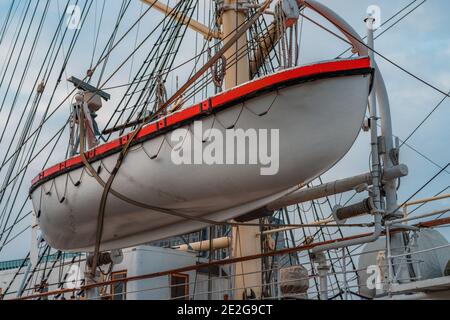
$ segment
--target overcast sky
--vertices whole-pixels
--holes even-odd
[[[450,91],[450,29],[448,25],[448,14],[450,10],[450,2],[445,0],[428,0],[419,8],[397,25],[376,40],[376,50],[417,76],[446,92]],[[401,202],[410,196],[450,161],[450,131],[449,127],[450,111],[450,101],[445,101],[408,143],[415,151],[405,146],[401,153],[401,161],[410,167],[410,176],[402,180],[399,196]],[[402,139],[408,136],[411,132],[437,104],[444,97],[378,56],[378,63],[385,78],[391,102],[394,133]],[[67,1],[50,0],[49,13],[28,73],[26,77],[4,138],[0,143],[0,153],[1,159],[12,140],[17,138],[15,129],[44,57],[47,52],[56,24]],[[94,0],[94,4],[73,55],[69,60],[63,79],[51,104],[51,110],[57,107],[70,90],[64,78],[73,75],[82,79],[92,60],[93,45],[103,0]],[[387,19],[411,2],[411,0],[320,0],[348,21],[362,37],[366,34],[364,20],[368,5],[378,5],[381,9],[382,19]],[[301,41],[301,64],[334,58],[349,46],[305,20]],[[355,145],[345,159],[324,177],[327,181],[369,171],[369,135],[362,132]],[[161,18],[160,13],[150,13],[143,21],[138,34],[132,33],[114,52],[105,74],[109,75],[131,51],[137,39],[142,40]],[[117,16],[121,1],[106,0],[103,26],[94,56],[94,62],[105,45]],[[0,99],[5,99],[3,109],[0,113],[0,131],[4,129],[15,93],[18,89],[20,78],[13,76],[11,66],[5,79],[13,78],[11,87],[7,93],[6,85],[0,86]],[[106,86],[129,83],[130,76],[142,62],[146,51],[152,46],[150,41],[113,78]],[[23,23],[25,29],[26,21],[21,23],[19,16],[25,5],[19,5],[18,10],[7,34],[0,45],[0,70],[4,70],[16,30]],[[24,257],[29,247],[29,233],[27,232],[0,251],[0,260]],[[69,106],[67,102],[51,119],[44,128],[40,142],[41,145],[63,126],[69,114]],[[28,183],[42,168],[45,160],[42,155],[32,163],[24,179],[24,187],[19,190],[18,203],[22,204],[27,195]],[[450,185],[450,173],[443,173],[416,197],[430,196]],[[183,62],[195,54],[192,44],[199,39],[189,31],[175,64]],[[131,5],[118,35],[122,35],[135,20],[144,7],[136,0]],[[109,90],[113,97],[106,107],[107,111],[100,115],[99,121],[103,126],[123,93],[123,89]],[[49,165],[56,163],[63,159],[67,144],[66,134],[52,156]],[[0,0],[0,26],[4,22],[11,0]],[[186,79],[193,66],[189,64],[177,72],[181,82]],[[38,117],[42,116],[51,96],[45,94],[38,110]],[[22,74],[26,59],[22,57],[14,75]],[[207,22],[208,11],[201,9],[197,17],[202,21]],[[12,235],[26,227],[30,222],[26,218]],[[39,1],[37,18],[44,7],[46,1]],[[174,76],[169,81],[169,93],[174,91]],[[322,23],[323,21],[309,11],[305,11],[307,15]],[[32,46],[29,40],[24,47],[24,53]],[[62,53],[56,61],[60,66],[64,58]],[[442,201],[439,205],[449,207],[450,201]],[[2,169],[0,176],[2,182],[6,169]],[[64,51],[69,47],[69,40],[64,43]],[[20,209],[21,205],[13,209],[13,215]],[[28,203],[25,211],[32,209]],[[37,24],[33,24],[32,30],[36,30]],[[57,76],[53,75],[53,87]],[[415,5],[423,2],[416,0]],[[32,7],[37,2],[32,0]]]

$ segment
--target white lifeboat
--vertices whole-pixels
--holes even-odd
[[[373,72],[369,57],[324,62],[285,70],[247,83],[215,96],[203,102],[167,116],[143,127],[132,143],[132,147],[115,178],[112,189],[129,198],[161,210],[148,210],[120,199],[110,194],[107,200],[101,251],[133,246],[198,230],[206,226],[205,220],[220,222],[228,221],[265,206],[297,189],[299,185],[309,182],[330,169],[349,151],[359,134],[366,110]],[[46,170],[33,180],[30,194],[43,236],[52,247],[66,251],[93,251],[95,244],[99,206],[104,189],[85,167],[79,155]],[[210,143],[204,133],[214,127],[226,136],[226,130],[279,130],[279,161],[277,170],[271,174],[262,174],[262,165],[237,164],[233,165],[204,163],[192,164],[180,164],[173,160],[173,132],[185,128],[186,141],[192,141],[193,153],[201,152]],[[86,152],[87,160],[98,172],[103,181],[107,181],[121,151],[129,136],[125,136]],[[185,217],[168,214],[167,210],[182,213]],[[249,156],[256,150],[246,146]]]

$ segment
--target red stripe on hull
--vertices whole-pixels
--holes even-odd
[[[298,79],[306,78],[326,74],[357,70],[370,69],[371,67],[370,59],[366,57],[357,59],[332,61],[294,68],[279,72],[250,82],[222,93],[195,105],[165,117],[147,125],[141,129],[135,140],[141,140],[162,130],[171,127],[222,106],[230,104],[246,96],[256,92]],[[45,180],[52,176],[82,164],[81,156],[78,156],[67,160],[46,170],[41,173],[32,181],[32,185],[35,186]],[[129,141],[130,133],[115,140],[100,146],[86,153],[87,158],[90,159],[104,155],[109,152],[117,151]]]

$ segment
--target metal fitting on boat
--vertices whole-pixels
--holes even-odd
[[[309,287],[309,274],[307,269],[301,265],[286,267],[279,270],[280,288],[281,293],[283,298],[288,298],[291,296],[298,299],[300,295],[300,297],[306,298]]]
[[[371,120],[368,118],[366,118],[363,123],[362,126],[362,130],[365,132],[369,132],[371,127]]]
[[[100,96],[98,94],[90,92],[85,92],[84,95],[84,101],[87,105],[90,111],[93,112],[98,112],[102,107],[102,100]]]
[[[44,81],[41,81],[37,87],[37,92],[38,94],[42,94],[43,93],[45,89],[45,85]]]
[[[326,256],[325,256],[324,252],[320,251],[321,252],[313,252],[310,254],[311,258],[317,265],[317,270],[319,275],[320,289],[320,299],[323,300],[328,300],[328,275],[330,268],[330,267],[327,262]]]
[[[295,24],[298,20],[300,16],[300,10],[296,0],[282,0],[279,4],[285,16],[286,27],[290,27]]]
[[[366,214],[371,213],[375,208],[375,207],[371,198],[368,198],[363,201],[350,206],[345,207],[339,206],[335,206],[333,210],[333,216],[336,222],[339,224],[345,223],[346,220],[352,218]]]
[[[111,264],[120,264],[123,260],[123,254],[122,250],[111,250],[113,251],[109,252],[100,253],[98,259],[97,265],[98,267]],[[87,258],[87,266],[92,267],[94,263],[93,264],[94,257],[91,253]]]
[[[236,3],[234,4],[226,4],[225,5],[224,0],[221,0],[217,1],[217,7],[219,11],[219,12],[223,13],[223,12],[231,10],[236,11],[246,12],[251,8],[257,8],[253,5],[249,4],[247,0],[236,1]]]
[[[82,104],[84,101],[84,95],[82,91],[81,91],[77,93],[74,98],[77,103],[78,104]]]

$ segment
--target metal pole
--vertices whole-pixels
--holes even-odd
[[[389,100],[386,87],[381,73],[375,61],[375,57],[374,50],[369,49],[369,54],[375,69],[375,87],[377,101],[380,107],[381,125],[381,141],[384,145],[383,152],[383,162],[384,170],[390,170],[398,161],[398,153],[394,146],[392,130],[392,123]],[[404,214],[398,212],[396,179],[387,179],[383,182],[383,189],[385,196],[385,220],[394,219]],[[393,255],[404,253],[404,249],[405,245],[404,240],[403,233],[396,233],[391,236],[391,248],[399,248],[394,250]],[[407,269],[400,269],[399,274],[395,278],[407,281],[411,278]],[[373,30],[369,31],[368,47],[374,49]],[[370,30],[371,22],[368,20],[368,26]],[[392,261],[393,265],[397,265],[397,261]],[[370,18],[373,26],[373,18]]]
[[[342,252],[343,268],[344,286],[344,300],[348,300],[348,281],[347,277],[346,252],[346,248],[342,248]]]
[[[37,216],[33,210],[32,216],[31,229],[32,229],[30,250],[28,266],[25,272],[17,293],[17,297],[21,297],[24,292],[28,277],[31,271],[31,268],[37,266],[39,259],[38,254],[39,245],[42,240],[42,235],[37,236],[37,232],[39,228],[37,221]]]
[[[380,182],[381,184],[381,166],[379,157],[378,132],[377,121],[378,121],[375,91],[372,91],[369,97],[370,116],[371,126],[371,141],[372,177],[373,186],[371,192],[371,196],[373,200],[374,208],[373,212],[374,216],[374,232],[372,235],[362,238],[349,240],[338,243],[329,244],[311,249],[313,254],[325,251],[337,249],[348,246],[353,246],[361,244],[373,242],[379,239],[382,233],[382,224],[383,204],[381,197]],[[366,20],[368,37],[367,39],[369,47],[373,48],[374,44],[374,18],[370,16]],[[374,52],[370,50],[369,54],[373,66],[376,67],[376,64],[374,60]]]
[[[313,200],[358,189],[358,191],[363,191],[365,185],[369,186],[373,184],[373,174],[371,172],[331,182],[318,186],[307,189],[302,189],[269,204],[265,207],[272,212],[288,206]],[[383,180],[394,179],[407,176],[408,174],[408,167],[405,165],[399,165],[388,170],[384,170],[383,175]]]
[[[376,68],[375,80],[376,96],[380,106],[381,130],[384,146],[383,161],[385,170],[388,170],[393,167],[398,160],[398,155],[396,156],[397,151],[394,147],[391,116],[389,99],[384,81],[381,73],[374,59],[375,70]],[[386,196],[386,211],[388,215],[395,215],[398,207],[397,198],[396,182],[395,179],[389,179],[384,182],[384,189]],[[369,50],[370,54],[374,56],[373,50]],[[374,47],[369,45],[370,49]]]
[[[428,198],[427,198],[415,201],[409,202],[404,205],[404,207],[407,207],[415,205],[423,204],[435,201],[442,200],[450,198],[450,194],[446,194],[444,195],[439,196]]]
[[[29,261],[27,268],[27,269],[24,274],[23,278],[19,287],[19,289],[17,292],[17,298],[19,298],[23,295],[27,281],[27,279],[31,271],[32,265],[31,261]]]
[[[381,199],[380,181],[381,173],[381,168],[379,155],[378,136],[378,129],[377,122],[378,124],[377,106],[376,95],[373,89],[369,98],[370,119],[371,139],[371,143],[372,175],[372,183],[373,181],[372,194],[373,202],[376,209],[381,210],[383,206]],[[367,42],[369,47],[372,48],[374,47],[374,25],[375,19],[370,16],[366,18],[367,30]],[[372,63],[372,66],[376,66],[375,61],[374,53],[372,50],[368,52]]]
[[[387,251],[388,269],[388,273],[389,277],[388,278],[388,284],[389,290],[392,283],[394,271],[393,270],[392,262],[391,258],[392,258],[391,246],[390,237],[391,239],[390,230],[390,225],[386,226],[386,243]]]
[[[320,289],[320,300],[328,300],[328,273],[330,269],[330,267],[328,266],[326,258],[324,252],[320,252],[316,254],[315,253],[313,258],[317,264],[318,264],[317,269],[319,275]]]
[[[96,266],[94,271],[93,267],[89,265],[89,254],[86,258],[85,272],[84,274],[85,282],[86,286],[92,286],[85,290],[85,296],[87,300],[99,300],[100,287],[95,285],[100,282],[98,277],[99,273]]]

